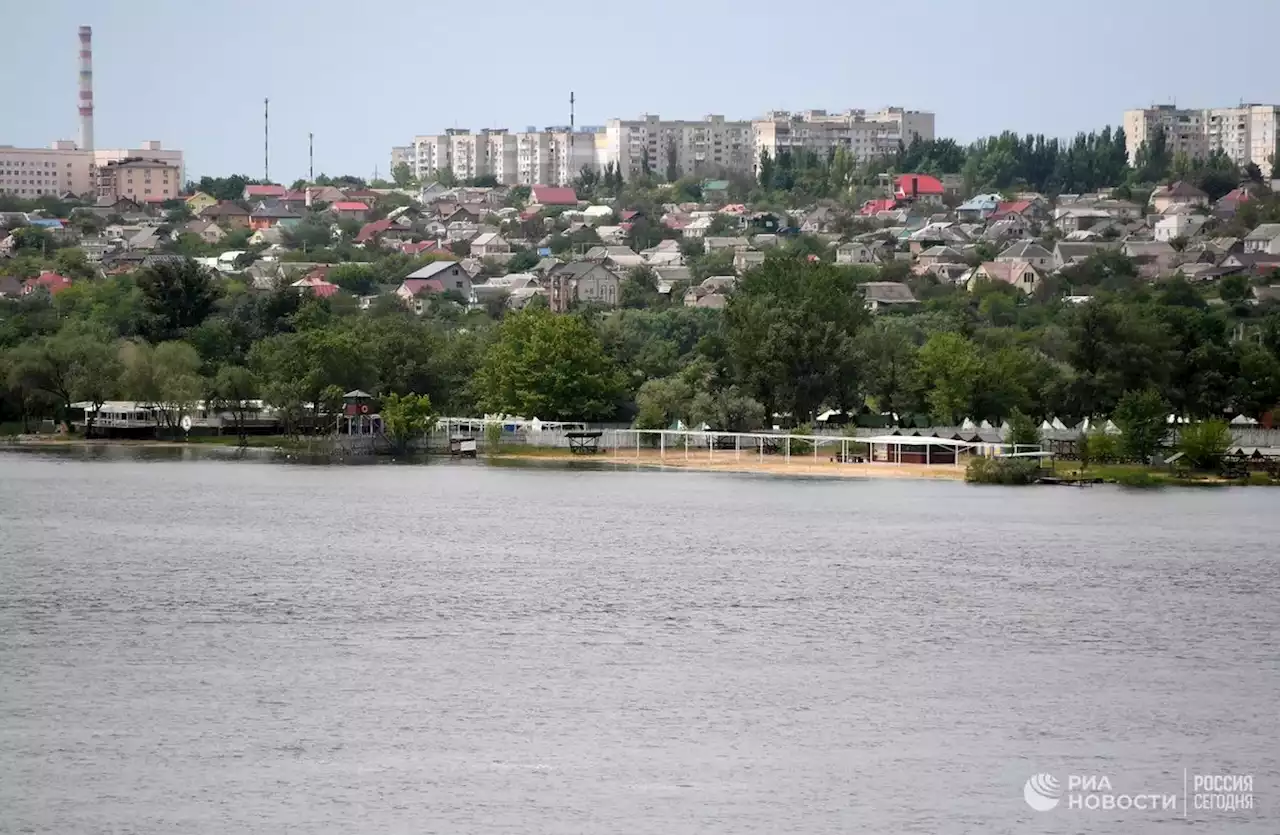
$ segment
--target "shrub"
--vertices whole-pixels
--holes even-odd
[[[1039,464],[1034,460],[1018,458],[999,458],[975,457],[970,459],[966,469],[966,481],[971,483],[988,484],[1021,485],[1034,483],[1039,476]]]
[[[1220,420],[1211,420],[1192,424],[1183,428],[1179,436],[1178,448],[1191,468],[1199,470],[1216,470],[1220,467],[1223,457],[1230,448],[1233,439],[1228,424]]]
[[[493,454],[500,451],[501,442],[503,431],[503,425],[499,422],[492,422],[484,424],[484,448],[486,454]]]
[[[1137,472],[1124,473],[1117,476],[1116,480],[1118,484],[1128,487],[1139,488],[1147,488],[1159,486],[1162,483],[1148,472],[1142,471]]]
[[[1277,483],[1265,472],[1255,471],[1249,473],[1245,483],[1254,486],[1268,486]]]

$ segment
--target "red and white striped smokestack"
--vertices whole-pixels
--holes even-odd
[[[82,25],[79,29],[80,52],[79,87],[79,108],[80,126],[79,147],[83,150],[94,150],[92,62],[91,27]]]

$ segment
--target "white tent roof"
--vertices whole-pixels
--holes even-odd
[[[975,430],[978,428],[976,424],[974,424],[970,418],[965,418],[962,423],[960,429],[968,431]]]
[[[852,439],[858,442],[873,444],[924,446],[967,447],[973,446],[971,442],[928,436],[911,436],[887,435],[856,438]]]
[[[1062,422],[1059,418],[1055,417],[1052,422],[1052,428],[1059,430],[1066,430],[1067,428]]]

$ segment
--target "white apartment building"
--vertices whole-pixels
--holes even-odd
[[[1124,118],[1126,144],[1131,164],[1140,145],[1152,139],[1158,129],[1163,128],[1169,150],[1172,154],[1183,153],[1198,159],[1220,149],[1240,166],[1253,161],[1266,173],[1280,137],[1280,106],[1270,105],[1246,104],[1238,107],[1199,109],[1179,109],[1172,105],[1158,105],[1151,108],[1125,111]]]
[[[61,139],[48,148],[31,149],[0,145],[0,193],[30,199],[45,196],[56,196],[68,193],[83,195],[94,193],[94,152],[78,150],[74,142]]]
[[[754,159],[751,122],[728,121],[721,115],[709,115],[700,121],[663,121],[659,115],[644,114],[640,120],[610,120],[606,126],[604,161],[619,164],[625,179],[642,173],[646,156],[650,170],[659,176],[665,175],[670,157],[674,153],[677,176],[715,175],[724,172],[749,172],[753,170]]]
[[[405,164],[409,166],[411,173],[415,169],[416,163],[416,157],[414,146],[410,145],[406,146],[393,146],[391,150],[390,165],[389,171],[393,172],[398,165]]]
[[[163,162],[177,169],[177,178],[180,184],[185,181],[185,172],[183,151],[174,149],[164,149],[161,142],[156,140],[143,141],[141,149],[95,149],[92,153],[94,164],[97,168],[102,168],[113,162],[118,162],[128,159],[141,158]]]
[[[835,115],[819,110],[771,113],[756,122],[727,120],[722,115],[709,115],[701,120],[665,120],[649,113],[636,120],[611,120],[603,127],[552,127],[509,134],[505,129],[450,130],[440,135],[415,136],[412,146],[392,148],[393,165],[402,158],[424,183],[447,167],[461,180],[492,174],[502,184],[569,185],[586,166],[598,171],[611,163],[618,165],[626,179],[641,174],[646,156],[650,171],[663,178],[673,153],[677,176],[713,176],[728,172],[753,173],[761,151],[767,150],[774,156],[781,148],[809,148],[824,155],[833,147],[846,147],[860,160],[894,151],[899,142],[935,138],[934,113],[890,107],[874,112],[851,110]]]
[[[836,114],[829,114],[824,110],[811,110],[794,113],[786,111],[772,111],[752,123],[754,142],[754,161],[766,152],[775,159],[780,151],[802,149],[812,151],[822,158],[842,146],[859,162],[893,153],[900,143],[909,144],[915,139],[930,140],[935,138],[934,113],[890,107],[869,114],[863,110],[850,110]]]
[[[516,135],[519,149],[517,184],[526,185],[569,186],[585,167],[599,170],[602,166],[597,157],[597,149],[603,142],[604,133],[594,128],[581,128],[574,131],[567,127],[548,127],[541,131],[530,130]]]

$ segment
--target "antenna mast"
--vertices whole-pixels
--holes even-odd
[[[264,98],[264,181],[269,181],[269,98]]]
[[[314,182],[314,147],[313,140],[314,136],[313,132],[308,134],[309,142],[309,173],[308,182]]]

